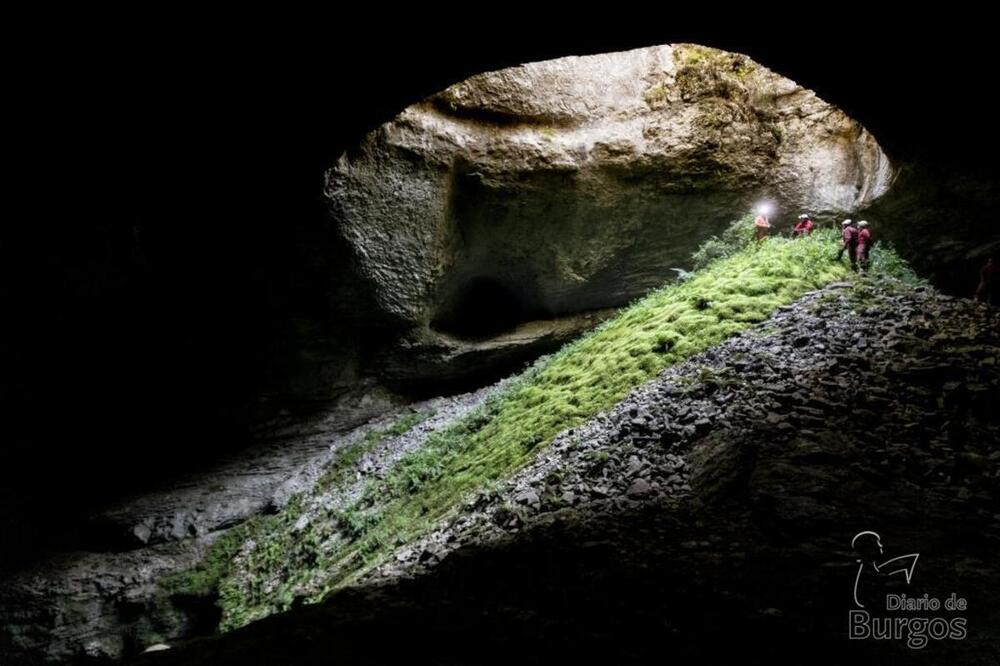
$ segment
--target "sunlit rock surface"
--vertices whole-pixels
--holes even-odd
[[[800,210],[809,210],[822,221],[868,205],[888,189],[894,171],[877,142],[862,126],[811,92],[740,55],[689,44],[540,62],[475,76],[407,109],[368,136],[358,150],[344,155],[328,172],[326,193],[335,223],[352,250],[357,272],[374,296],[380,316],[397,324],[452,332],[486,301],[495,330],[476,331],[483,336],[528,320],[621,305],[674,275],[670,268],[684,265],[698,244],[764,197],[776,202],[778,231],[791,225]]]

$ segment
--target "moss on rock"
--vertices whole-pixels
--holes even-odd
[[[846,264],[831,259],[838,240],[833,232],[820,232],[796,241],[775,237],[716,259],[684,281],[658,289],[499,390],[467,416],[432,434],[422,448],[406,455],[382,478],[370,482],[360,497],[346,505],[338,504],[302,520],[302,503],[296,503],[277,516],[248,525],[246,542],[219,580],[224,629],[231,629],[302,602],[318,601],[355,580],[458,509],[464,498],[521,468],[559,432],[577,426],[623,399],[628,392],[669,366],[687,358],[764,319],[779,306],[791,302],[808,291],[851,275]],[[887,256],[892,252],[886,247],[885,271],[904,272],[905,265]],[[328,483],[339,474],[335,465],[315,493],[329,492]]]

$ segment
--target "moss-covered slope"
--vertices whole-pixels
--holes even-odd
[[[775,238],[737,250],[681,281],[655,291],[495,392],[478,410],[430,436],[422,448],[403,457],[384,477],[369,483],[363,492],[347,501],[337,497],[337,485],[350,476],[346,460],[311,493],[298,497],[281,513],[242,528],[243,545],[232,559],[231,540],[226,540],[226,566],[212,571],[210,582],[217,582],[226,630],[291,607],[297,600],[314,602],[343,587],[454,512],[469,493],[505,477],[524,465],[559,432],[576,426],[620,401],[628,392],[667,367],[722,341],[814,288],[849,277],[848,265],[832,260],[838,242],[831,232],[796,241]],[[882,249],[880,263],[884,271],[905,275],[907,270],[888,249]]]

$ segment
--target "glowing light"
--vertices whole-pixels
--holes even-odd
[[[765,216],[770,216],[774,209],[773,203],[767,201],[763,201],[756,204],[754,210],[757,214]]]

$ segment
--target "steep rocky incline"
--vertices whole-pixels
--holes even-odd
[[[471,499],[463,515],[400,554],[370,578],[391,577],[424,569],[453,549],[522,530],[527,525],[567,509],[589,512],[618,512],[646,503],[663,504],[692,497],[724,499],[734,495],[772,504],[780,520],[840,523],[838,501],[856,494],[857,501],[883,497],[887,506],[874,508],[872,520],[885,521],[884,511],[898,511],[901,522],[914,511],[905,502],[917,490],[988,524],[1000,520],[1000,420],[995,408],[1000,391],[1000,318],[994,309],[940,295],[928,288],[866,282],[835,284],[785,307],[765,323],[667,371],[635,391],[614,410],[560,436],[544,454],[510,480]],[[899,497],[885,497],[881,484],[907,488]]]
[[[141,663],[242,664],[284,659],[306,664],[332,654],[368,662],[401,655],[450,662],[520,658],[535,664],[554,651],[566,658],[604,656],[613,661],[650,660],[669,647],[679,658],[712,655],[731,644],[716,640],[723,634],[758,648],[747,654],[748,663],[800,663],[805,649],[814,663],[885,663],[910,649],[899,643],[851,643],[844,636],[855,563],[850,537],[863,529],[878,529],[890,546],[925,552],[917,591],[944,596],[955,590],[969,599],[968,639],[934,646],[936,656],[974,664],[996,663],[999,616],[992,598],[1000,586],[995,554],[999,548],[1000,417],[994,407],[1000,391],[1000,315],[989,307],[895,282],[863,280],[829,286],[783,308],[767,321],[671,369],[636,390],[614,409],[557,438],[551,447],[512,478],[476,495],[435,532],[398,550],[393,558],[361,582],[322,603],[270,617],[232,634],[167,652]],[[379,641],[391,627],[399,640]]]
[[[838,599],[825,609],[810,607],[810,600],[849,593],[850,535],[862,529],[879,529],[896,543],[942,554],[928,565],[939,583],[974,597],[978,629],[961,649],[985,650],[998,619],[984,596],[1000,588],[1000,575],[989,555],[999,549],[1000,420],[994,406],[1000,391],[1000,316],[993,308],[888,280],[870,279],[831,285],[782,308],[768,320],[642,384],[613,409],[562,435],[516,475],[476,494],[434,532],[401,548],[358,584],[312,609],[299,609],[254,623],[238,633],[157,654],[157,663],[234,663],[236,640],[246,663],[266,663],[289,654],[367,653],[361,637],[385,631],[372,612],[439,635],[449,617],[458,631],[481,632],[482,603],[498,609],[489,632],[522,631],[525,617],[540,613],[553,641],[567,641],[567,655],[595,640],[592,624],[571,622],[576,607],[590,602],[619,614],[607,631],[631,618],[661,617],[651,633],[686,622],[650,596],[622,592],[616,576],[669,569],[672,577],[650,581],[687,595],[695,606],[725,598],[740,622],[779,632],[819,631],[817,640],[835,642],[844,620],[828,613],[843,608]],[[219,618],[207,599],[167,598],[158,583],[163,576],[193,564],[223,532],[214,529],[244,515],[243,508],[226,518],[221,510],[178,521],[175,509],[194,496],[182,488],[174,503],[148,500],[105,514],[120,534],[147,539],[117,553],[67,553],[4,582],[0,654],[29,663],[32,658],[114,657],[204,632]],[[418,449],[430,434],[461,417],[496,389],[491,387],[474,394],[417,405],[413,422],[393,432],[394,415],[346,436],[328,436],[307,461],[289,467],[267,492],[269,506],[282,507],[295,492],[315,487],[336,457],[351,445],[370,443],[345,472],[356,481],[310,500],[340,507],[372,476],[381,476],[404,453]],[[586,585],[564,578],[574,571],[594,582],[597,601],[574,598]],[[543,594],[564,600],[566,607],[547,607]],[[308,628],[319,621],[331,630],[317,633]],[[698,572],[691,580],[675,580],[684,572]],[[447,633],[448,645],[463,644]]]
[[[0,593],[0,663],[28,663],[82,659],[115,659],[140,651],[158,642],[212,631],[219,618],[212,600],[181,595],[171,598],[161,584],[166,577],[199,564],[219,538],[248,518],[281,510],[293,495],[312,488],[331,463],[349,449],[365,446],[357,462],[357,476],[380,473],[407,451],[419,447],[430,433],[481,403],[493,386],[477,392],[420,402],[406,407],[386,407],[386,414],[360,427],[344,430],[344,414],[338,411],[315,422],[281,427],[262,438],[256,447],[224,459],[208,471],[193,474],[165,488],[131,498],[92,516],[81,550],[61,553],[4,577]],[[408,423],[402,434],[392,429],[401,421]]]

